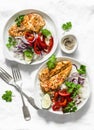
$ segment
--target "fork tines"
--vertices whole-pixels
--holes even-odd
[[[9,75],[1,66],[0,69],[0,76],[5,82],[10,83],[8,82],[12,79],[11,75]]]
[[[19,81],[21,78],[20,69],[19,71],[18,65],[13,65],[12,68],[13,77],[15,81]]]

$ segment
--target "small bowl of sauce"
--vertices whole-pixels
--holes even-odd
[[[70,54],[74,52],[76,51],[74,50],[76,50],[78,46],[77,39],[74,35],[68,34],[70,35],[65,35],[61,40],[60,46],[62,51],[66,53]]]

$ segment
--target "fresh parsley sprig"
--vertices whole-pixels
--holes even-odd
[[[69,102],[67,106],[63,109],[64,113],[71,112],[75,112],[77,109],[77,105],[76,107],[75,102],[71,101],[73,102]]]
[[[80,84],[76,84],[72,82],[68,81],[66,81],[65,84],[67,86],[69,94],[70,92],[72,96],[72,98],[74,98],[79,94],[79,90],[81,87],[81,85]]]
[[[81,65],[79,69],[77,69],[78,73],[81,74],[86,74],[86,66],[85,65]]]
[[[19,15],[21,16],[18,16],[15,20],[17,26],[20,27],[21,23],[24,19],[24,15]]]
[[[11,102],[12,100],[12,91],[10,90],[9,90],[5,91],[6,92],[2,95],[2,99],[6,101],[7,102]]]
[[[48,59],[47,66],[50,70],[51,69],[55,68],[56,64],[56,59],[57,59],[55,55],[54,54]]]
[[[47,29],[42,29],[41,32],[45,37],[51,36],[52,35],[50,31]]]
[[[9,50],[11,47],[16,45],[16,42],[14,38],[10,37],[8,37],[8,43],[6,45]]]
[[[71,22],[67,22],[62,25],[62,29],[65,31],[69,31],[72,27],[72,23]]]

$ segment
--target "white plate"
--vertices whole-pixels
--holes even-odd
[[[35,12],[36,13],[40,14],[45,20],[46,21],[46,25],[45,26],[50,30],[51,30],[53,38],[54,38],[54,44],[52,49],[50,53],[45,56],[45,57],[40,60],[32,62],[31,65],[33,65],[41,63],[48,59],[55,51],[57,47],[58,41],[57,32],[56,27],[53,21],[50,16],[49,16],[45,13],[38,10],[30,9],[26,10],[23,10],[18,12],[11,17],[9,19],[6,24],[4,28],[3,35],[4,49],[4,53],[5,57],[9,60],[18,62],[24,64],[26,64],[26,62],[18,59],[13,56],[13,54],[11,54],[11,53],[6,46],[6,45],[8,38],[9,35],[8,32],[9,27],[12,25],[17,17],[18,16],[22,14],[26,14]]]
[[[40,84],[40,82],[38,78],[38,75],[41,69],[44,69],[42,68],[46,67],[46,62],[42,64],[39,69],[36,75],[35,79],[34,94],[34,99],[37,106],[41,109],[43,110],[45,109],[42,109],[41,104],[42,96],[40,96],[44,93],[41,91]],[[84,88],[83,91],[84,89],[83,95],[83,99],[82,103],[79,104],[77,108],[77,111],[83,107],[87,101],[89,97],[90,93],[90,88],[88,76],[87,74],[86,79],[84,84]],[[78,61],[72,58],[66,57],[58,57],[57,59],[58,61],[65,60],[69,60],[73,63],[71,64],[76,64],[78,68],[79,67],[81,66],[79,65],[83,64]],[[53,111],[51,108],[47,111],[53,112],[51,113],[62,114],[62,111]],[[76,70],[73,66],[72,69],[71,73],[75,72],[74,71],[74,68]],[[63,113],[66,114],[70,114],[68,113]]]

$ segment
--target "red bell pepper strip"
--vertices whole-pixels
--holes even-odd
[[[39,34],[37,39],[38,39],[39,44],[43,51],[45,50],[43,49],[47,49],[47,46],[43,37],[43,40],[41,40],[41,35]]]
[[[65,100],[62,102],[59,101],[55,102],[55,103],[52,107],[53,110],[56,111],[60,109],[61,107],[65,107],[67,104],[67,99],[63,99]]]
[[[34,43],[34,50],[36,54],[41,54],[41,50],[39,48],[39,44],[37,38],[36,41]]]
[[[54,95],[52,99],[52,102],[56,102],[58,99],[59,94],[58,91],[53,93],[55,94]]]
[[[32,44],[32,41],[33,43],[35,36],[34,38],[34,34],[27,32],[26,31],[25,38],[26,38],[28,42]]]
[[[31,36],[31,33],[27,32],[26,31],[25,36],[26,39]]]
[[[70,103],[73,99],[69,96],[67,98],[68,103],[69,101]]]
[[[61,106],[60,105],[58,102],[55,102],[55,103],[52,107],[53,110],[55,111],[59,110]]]
[[[54,93],[54,98],[58,98],[59,93],[58,92],[58,91]]]
[[[48,54],[51,50],[53,46],[54,41],[52,35],[49,42],[49,44],[47,50],[47,52]]]
[[[63,102],[59,102],[59,105],[63,107],[65,107],[67,104],[67,99],[65,98]]]
[[[71,93],[69,93],[65,90],[61,90],[60,92],[59,90],[59,95],[62,96],[66,97],[71,95],[69,94]]]

